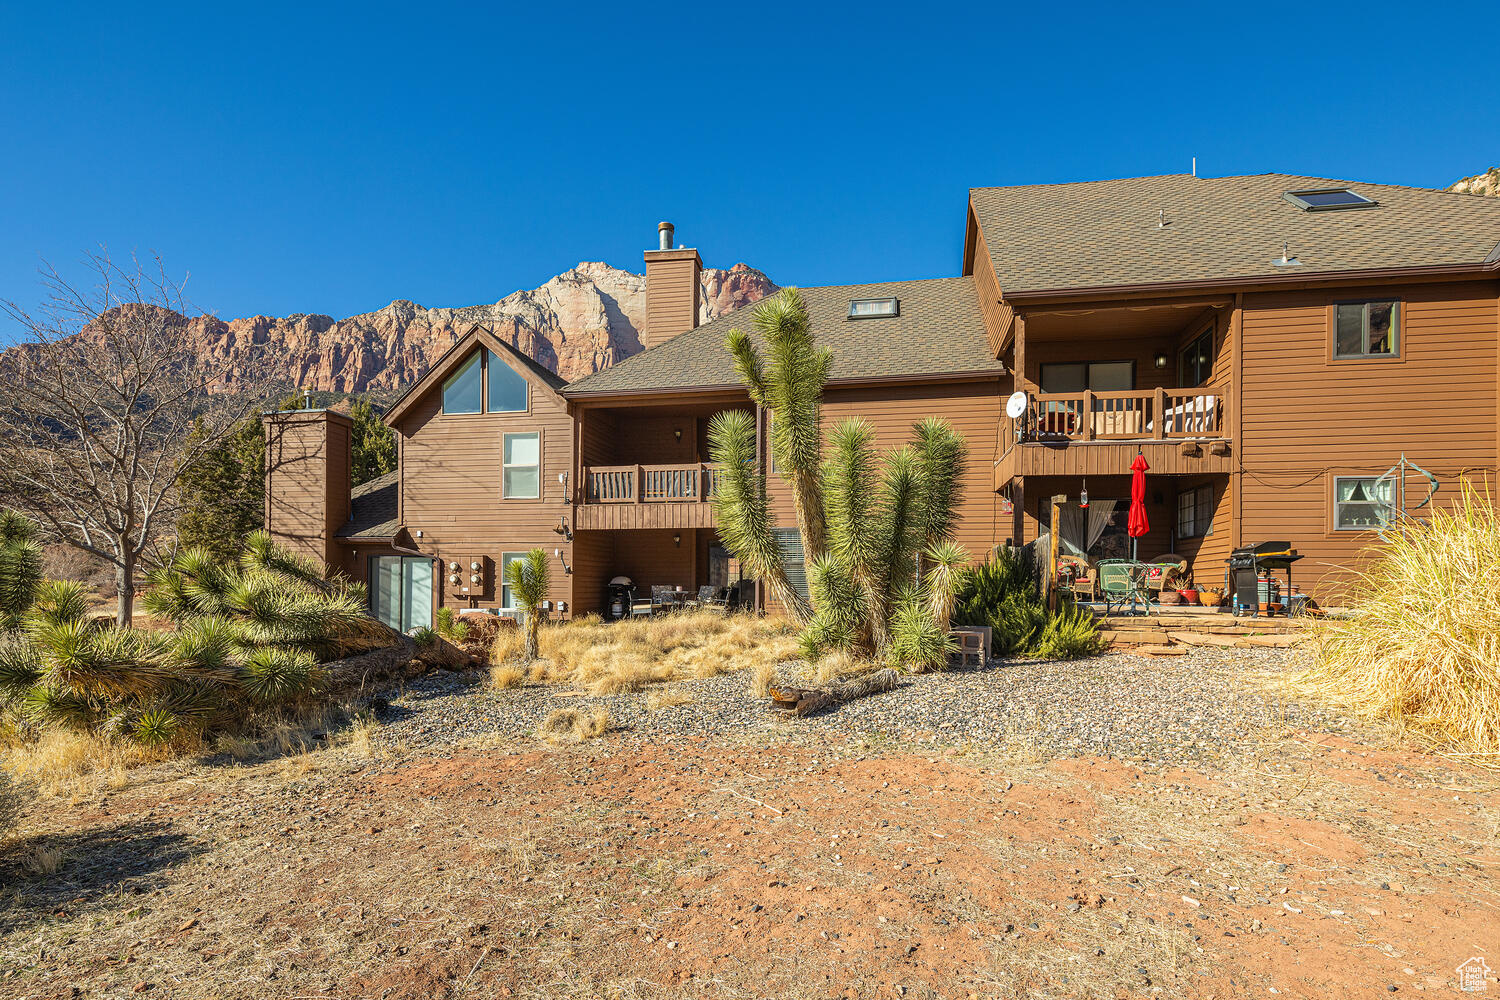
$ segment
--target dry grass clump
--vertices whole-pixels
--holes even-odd
[[[0,846],[5,843],[17,826],[28,796],[29,786],[19,781],[4,769],[0,767]]]
[[[490,662],[497,666],[518,661],[524,657],[525,647],[525,636],[521,629],[512,624],[500,628],[490,650]]]
[[[677,614],[607,624],[593,617],[542,630],[540,646],[542,659],[531,666],[530,676],[534,681],[575,684],[596,695],[635,691],[651,685],[679,679],[710,677],[782,661],[797,656],[797,638],[788,623],[780,619],[703,612]]]
[[[492,666],[490,672],[491,687],[498,690],[502,690],[517,687],[525,682],[527,675],[525,669],[513,663],[500,662]]]
[[[1500,519],[1489,496],[1466,482],[1461,497],[1449,507],[1434,509],[1426,523],[1407,522],[1368,551],[1369,564],[1349,590],[1349,617],[1328,620],[1317,628],[1314,666],[1297,682],[1304,690],[1336,700],[1363,717],[1397,723],[1432,748],[1480,757],[1500,766]]]
[[[590,711],[562,708],[553,710],[543,721],[538,729],[538,737],[550,743],[577,743],[601,736],[608,730],[611,719],[608,710],[602,707],[597,707]]]
[[[35,740],[15,743],[5,748],[3,764],[15,777],[34,785],[42,796],[52,797],[86,794],[100,788],[120,789],[128,783],[127,772],[130,768],[167,759],[189,748],[169,744],[150,748],[130,741],[70,730],[50,729],[41,733]]]

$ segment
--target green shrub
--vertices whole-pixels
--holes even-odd
[[[995,655],[1046,658],[1073,658],[1095,654],[1102,648],[1094,615],[1066,601],[1055,615],[1049,616],[1041,588],[1040,574],[1032,561],[1001,548],[988,562],[963,571],[958,587],[954,615],[955,625],[988,626],[992,629],[992,647]]]
[[[439,636],[448,641],[456,644],[460,644],[466,641],[470,631],[468,623],[461,621],[452,609],[446,606],[438,609],[435,620],[435,630]]]

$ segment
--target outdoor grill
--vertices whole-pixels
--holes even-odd
[[[617,576],[611,580],[605,589],[604,602],[605,619],[612,621],[630,617],[635,593],[635,588],[630,578],[625,576]]]
[[[1291,566],[1303,557],[1286,541],[1269,541],[1233,550],[1227,561],[1227,589],[1235,615],[1247,611],[1253,615],[1258,614],[1261,603],[1273,604],[1273,586],[1269,585],[1263,590],[1260,583],[1263,578],[1269,581],[1272,572],[1285,572],[1287,592],[1291,593]]]

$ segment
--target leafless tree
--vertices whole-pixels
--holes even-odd
[[[159,258],[117,266],[104,251],[85,257],[90,282],[80,288],[44,264],[45,300],[36,316],[7,301],[3,310],[22,327],[24,342],[0,354],[0,502],[37,518],[59,541],[108,560],[114,567],[119,597],[118,622],[131,623],[136,579],[144,561],[174,523],[178,480],[184,469],[260,405],[274,391],[240,358],[207,358],[196,353],[183,283],[169,278]],[[231,391],[249,385],[260,391]],[[202,432],[188,435],[196,421]]]

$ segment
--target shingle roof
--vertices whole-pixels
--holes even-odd
[[[972,277],[952,278],[801,288],[818,345],[832,350],[831,380],[1002,372],[1002,367],[989,351]],[[686,390],[740,385],[725,343],[727,332],[736,325],[755,336],[749,306],[694,329],[598,373],[571,383],[564,392],[567,396],[660,390]],[[899,316],[889,318],[847,319],[850,299],[891,297],[899,298]]]
[[[971,189],[970,199],[1004,295],[1049,290],[1284,275],[1483,263],[1500,246],[1500,199],[1418,188],[1281,174],[1213,178],[1173,175],[1080,183]],[[1288,190],[1348,187],[1380,203],[1377,208],[1306,212],[1282,198]],[[1302,266],[1290,269],[1272,266],[1285,242]]]
[[[568,381],[517,348],[512,348],[511,356],[522,364],[538,378],[555,391],[560,391],[569,385]],[[507,347],[512,346],[497,337],[500,343]],[[485,328],[494,336],[493,329]]]
[[[397,517],[398,502],[399,472],[390,472],[351,489],[351,515],[349,521],[338,530],[335,537],[346,538],[389,538],[394,536],[400,527]]]

